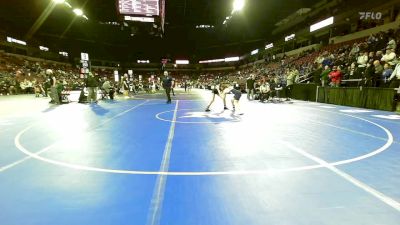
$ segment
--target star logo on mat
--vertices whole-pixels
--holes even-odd
[[[182,116],[178,118],[207,118],[224,119],[234,119],[231,115],[231,113],[216,113],[198,112],[189,112]]]

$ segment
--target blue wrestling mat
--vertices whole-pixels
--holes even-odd
[[[206,91],[194,90],[189,94],[179,92],[172,104],[166,104],[162,94],[138,96],[130,100],[105,101],[93,106],[74,103],[58,106],[50,106],[30,96],[22,97],[26,108],[9,109],[21,100],[9,101],[10,97],[1,97],[0,139],[0,225],[69,225],[73,224],[120,225],[282,225],[378,225],[400,225],[400,116],[389,112],[296,101],[292,104],[281,104],[249,102],[242,96],[241,105],[244,115],[238,116],[230,110],[223,110],[222,102],[218,99],[209,112],[203,112],[212,94]]]

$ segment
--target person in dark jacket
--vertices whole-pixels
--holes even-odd
[[[365,70],[363,78],[364,80],[364,85],[362,86],[368,87],[372,87],[373,85],[373,79],[375,71],[375,70],[374,66],[368,63],[367,62],[367,66]]]
[[[88,89],[88,99],[89,103],[93,103],[91,102],[97,103],[97,89],[99,85],[99,83],[96,77],[91,73],[89,73],[86,84],[86,86]]]
[[[114,89],[109,80],[108,81],[106,76],[104,79],[104,84],[103,82],[102,88],[106,94],[106,96],[107,94],[112,101],[114,98]]]
[[[312,78],[312,82],[319,86],[321,85],[321,81],[320,76],[323,71],[323,69],[322,64],[318,64],[316,69],[311,73]]]
[[[162,80],[162,84],[164,89],[166,93],[167,100],[167,104],[171,104],[171,99],[170,92],[171,94],[172,84],[173,81],[172,76],[171,78],[166,70],[164,73],[164,78]]]
[[[372,79],[372,83],[373,87],[378,87],[382,86],[383,81],[382,78],[383,71],[384,69],[382,65],[381,65],[379,60],[375,60],[373,63],[374,67],[374,73]]]
[[[249,78],[248,78],[246,82],[247,96],[248,100],[254,100],[255,88],[255,78],[254,74],[251,74]]]

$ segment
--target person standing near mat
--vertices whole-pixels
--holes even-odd
[[[184,85],[185,92],[187,92],[188,84],[188,82],[185,78]]]
[[[172,84],[171,91],[173,95],[174,97],[175,95],[174,89],[175,87],[175,83],[176,83],[174,78],[172,78]]]
[[[88,95],[88,102],[91,103],[97,103],[97,89],[99,85],[97,77],[94,76],[90,71],[88,77],[86,81],[86,86],[88,90],[89,94]]]
[[[125,73],[121,80],[121,91],[122,91],[125,98],[129,98],[129,91],[128,78],[128,74]]]
[[[167,71],[164,71],[164,76],[162,80],[162,84],[164,89],[166,93],[167,101],[166,103],[169,104],[171,104],[171,97],[170,95],[172,87],[172,81],[173,83],[172,77],[170,77]]]
[[[252,100],[254,100],[255,88],[255,78],[254,74],[251,74],[249,78],[247,79],[246,84],[247,93],[247,97],[249,101]]]
[[[390,88],[400,88],[400,61],[395,67],[394,71],[392,73],[388,79],[388,81],[390,81],[389,89]]]

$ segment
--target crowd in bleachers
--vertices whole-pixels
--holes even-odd
[[[74,88],[82,87],[84,84],[83,80],[79,78],[78,69],[69,64],[48,61],[9,54],[0,51],[0,95],[15,94],[40,92],[45,91],[44,95],[47,95],[47,90],[50,86],[51,78],[47,72],[52,70],[52,75],[56,77],[58,81],[69,87]]]
[[[256,66],[250,69],[239,70],[245,77],[249,77],[250,74],[254,74],[259,81],[265,80],[269,81],[274,80],[279,80],[283,84],[287,84],[293,82],[293,74],[295,74],[294,82],[305,83],[314,83],[324,86],[353,86],[376,87],[386,87],[395,88],[399,87],[399,83],[400,65],[400,59],[399,61],[400,50],[397,46],[400,41],[400,29],[372,34],[366,38],[362,38],[337,44],[333,44],[323,47],[317,51],[312,51],[295,56],[287,57],[277,60]]]
[[[328,45],[318,50],[309,50],[294,56],[284,56],[280,58],[267,58],[264,63],[249,65],[239,69],[230,71],[220,71],[202,72],[196,75],[189,73],[171,73],[177,84],[189,83],[193,86],[199,88],[209,88],[218,83],[236,83],[246,89],[246,83],[250,76],[254,76],[255,84],[257,88],[266,83],[270,86],[284,87],[293,85],[295,83],[314,83],[324,86],[352,86],[385,87],[395,88],[399,86],[398,72],[400,74],[399,58],[400,50],[397,45],[400,41],[400,30],[388,30],[390,31],[372,34],[368,37],[341,43]],[[51,75],[67,89],[82,89],[85,85],[85,80],[80,77],[79,66],[75,67],[70,64],[47,61],[0,52],[0,95],[41,92],[46,95],[51,82],[51,76],[45,71],[52,70]],[[130,88],[147,90],[160,87],[156,72],[144,72],[139,74],[134,74],[134,79],[125,78]],[[114,68],[105,69],[93,68],[92,73],[98,76],[103,81],[105,77],[115,89],[121,88],[122,81],[114,82]]]
[[[323,48],[319,51],[304,57],[298,59],[293,62],[295,66],[307,65],[314,68],[309,76],[310,81],[323,85],[342,86],[340,85],[351,86],[384,87],[398,87],[399,85],[393,74],[393,71],[398,63],[400,62],[398,58],[400,52],[396,44],[400,42],[400,30],[391,30],[376,34],[372,34],[367,38],[363,38],[333,45],[329,45]]]

